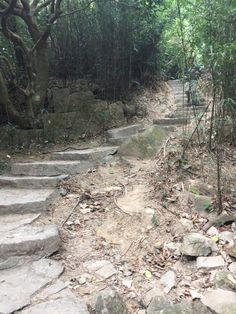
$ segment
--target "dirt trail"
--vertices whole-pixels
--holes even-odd
[[[61,232],[63,240],[63,251],[55,257],[63,261],[66,270],[63,276],[64,281],[68,281],[71,288],[91,304],[95,295],[100,291],[111,285],[115,287],[127,300],[131,313],[135,313],[140,306],[139,301],[143,300],[146,294],[151,288],[159,286],[158,280],[165,269],[162,260],[162,255],[157,262],[157,271],[152,274],[152,279],[145,277],[150,268],[148,264],[153,262],[149,255],[156,251],[156,246],[171,238],[166,231],[166,218],[168,222],[168,212],[164,220],[155,200],[150,197],[154,192],[150,175],[156,160],[140,160],[133,158],[116,157],[109,165],[98,166],[94,171],[81,175],[74,176],[70,181],[65,183],[64,189],[68,189],[68,194],[53,207],[51,220],[60,226],[68,216],[72,208],[77,204],[79,197],[84,195],[84,199],[79,204],[63,227]],[[101,272],[100,276],[86,267],[86,264],[98,261],[109,261],[114,268],[114,273],[112,277]],[[168,96],[168,91],[161,96],[156,92],[152,92],[151,108],[158,111],[157,96],[163,100],[162,109]],[[153,111],[145,120],[145,126],[150,124]],[[155,117],[163,118],[163,115],[156,112]]]

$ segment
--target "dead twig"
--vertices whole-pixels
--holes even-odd
[[[173,215],[179,218],[181,216],[177,213],[176,213],[169,208],[166,207],[168,206],[163,206],[162,204],[162,208],[163,208],[167,211],[171,213]]]
[[[75,210],[82,200],[81,196],[77,201],[76,203],[69,213],[69,214],[63,222],[62,221],[61,228],[63,228],[66,223],[70,218],[74,212]]]
[[[170,140],[170,136],[166,141],[163,147],[163,154],[165,158],[166,156],[166,149],[167,145]]]
[[[119,205],[116,198],[116,192],[114,195],[114,200],[113,198],[114,203],[118,209],[122,212],[127,215],[132,216],[131,214],[127,212],[119,206]]]
[[[120,181],[118,180],[116,181],[120,184],[121,184],[124,189],[123,194],[126,195],[128,193],[127,188],[127,186]]]

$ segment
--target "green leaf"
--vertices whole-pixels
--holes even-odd
[[[149,270],[146,270],[144,274],[147,279],[151,279],[153,275],[152,274]]]

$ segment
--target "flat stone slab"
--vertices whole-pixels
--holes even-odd
[[[197,268],[199,269],[203,268],[204,269],[209,269],[220,268],[225,266],[225,262],[222,256],[219,255],[219,256],[200,257],[197,258]]]
[[[63,180],[65,180],[69,177],[66,175],[61,175],[57,176],[47,176],[43,177],[31,176],[0,176],[0,187],[19,188],[31,188],[29,189],[38,188],[36,189],[45,188],[50,188],[55,187]]]
[[[94,261],[89,261],[84,263],[84,267],[87,268],[88,271],[93,273],[96,275],[105,279],[107,279],[116,274],[117,272],[113,265],[112,265],[110,261],[106,260],[98,260]]]
[[[26,264],[26,265],[8,270],[2,270],[0,273],[0,314],[8,314],[19,310],[28,305],[30,305],[33,295],[42,288],[60,276],[64,269],[62,265],[55,261],[48,259],[41,259],[41,260],[31,263]]]
[[[70,150],[62,152],[55,152],[52,154],[52,158],[58,160],[58,159],[65,160],[85,160],[98,161],[102,161],[103,158],[107,156],[115,154],[117,152],[118,148],[117,146],[113,147],[105,146],[107,147],[101,147],[93,148],[82,150]]]
[[[65,298],[61,298],[40,303],[29,307],[20,312],[20,313],[25,314],[66,314],[89,314],[86,303],[81,299],[77,297],[63,297]]]
[[[0,189],[0,214],[11,214],[15,213],[17,214],[22,213],[37,212],[41,212],[46,211],[47,207],[54,198],[55,194],[53,189]]]
[[[16,163],[12,165],[12,173],[16,175],[42,176],[54,176],[62,174],[69,174],[74,175],[72,174],[80,173],[89,169],[95,165],[90,161],[77,161],[51,160],[53,161],[48,161],[20,163]]]
[[[162,126],[177,125],[185,124],[187,123],[187,119],[183,118],[164,118],[160,119],[155,119],[153,120],[153,124]]]
[[[134,124],[129,126],[112,129],[108,130],[106,133],[108,139],[115,139],[129,137],[138,133],[139,131],[139,130],[143,129],[143,126],[140,124]]]
[[[58,229],[56,225],[37,226],[25,225],[13,230],[6,232],[0,232],[0,269],[10,268],[11,267],[22,264],[26,261],[33,259],[37,259],[44,256],[49,256],[60,249],[60,239]]]
[[[211,309],[214,313],[221,314],[232,314],[236,313],[236,293],[234,292],[221,289],[216,289],[214,290],[206,291],[202,299],[201,300],[202,303]]]
[[[23,214],[25,215],[19,214],[20,215],[15,214],[11,215],[4,215],[0,216],[0,234],[3,233],[3,234],[7,232],[18,228],[22,226],[27,225],[32,223],[39,218],[40,214],[38,213],[34,214],[28,213],[30,214]]]

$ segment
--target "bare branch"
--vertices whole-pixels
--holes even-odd
[[[30,12],[30,6],[27,0],[20,0],[24,9],[25,13],[28,15]]]
[[[12,12],[12,11],[15,7],[17,3],[17,0],[12,0],[9,2],[7,1],[8,6],[7,6],[5,10],[1,11],[0,12],[1,15],[4,16],[5,16]]]
[[[38,5],[40,0],[33,0],[32,5],[31,3],[31,7],[32,9],[36,9],[37,5]]]
[[[53,0],[49,0],[45,1],[44,3],[42,3],[35,8],[35,13],[37,13],[41,11],[41,10],[51,4]]]
[[[93,2],[94,4],[94,0],[91,1],[82,8],[71,11],[71,12],[60,15],[59,18],[60,18],[72,15],[79,12],[84,10],[88,8]]]
[[[7,24],[7,19],[4,15],[1,20],[2,32],[3,30],[4,35],[12,41],[19,45],[26,55],[27,56],[29,52],[29,50],[26,45],[22,38],[17,34],[10,30]]]

